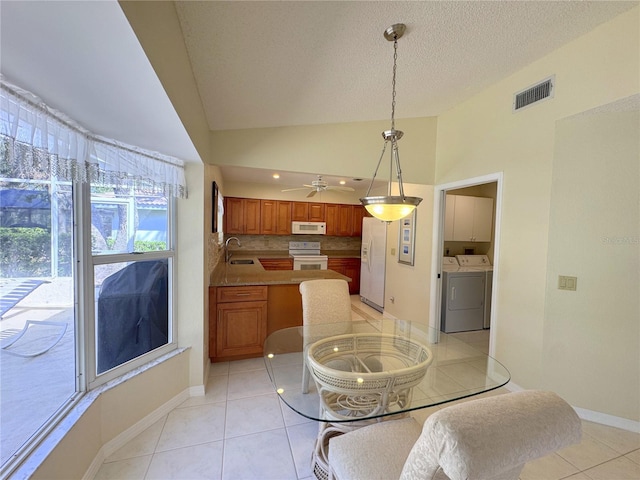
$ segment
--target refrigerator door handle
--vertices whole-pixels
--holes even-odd
[[[368,249],[370,253],[372,250],[373,242],[373,238],[370,238],[368,244]],[[371,271],[371,263],[368,258],[367,262],[367,266],[370,273]]]

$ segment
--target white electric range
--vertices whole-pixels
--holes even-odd
[[[289,254],[293,259],[293,270],[326,270],[328,265],[328,256],[320,253],[320,242],[303,242],[293,241],[289,243]]]

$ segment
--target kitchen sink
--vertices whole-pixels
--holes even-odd
[[[229,261],[230,264],[235,265],[242,264],[240,265],[245,265],[254,264],[254,261],[251,259],[233,259]]]

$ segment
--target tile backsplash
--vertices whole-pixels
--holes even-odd
[[[295,235],[287,236],[265,235],[225,235],[225,240],[230,237],[235,236],[240,240],[241,247],[237,247],[234,242],[233,250],[262,251],[266,251],[270,250],[277,251],[288,250],[290,241],[299,241],[320,242],[322,250],[326,251],[331,250],[360,250],[361,240],[359,237],[344,237],[321,235]]]
[[[234,251],[288,251],[290,241],[312,241],[321,243],[321,250],[326,251],[336,250],[345,251],[360,251],[361,243],[360,237],[342,237],[322,235],[296,235],[286,236],[264,235],[234,235],[224,234],[224,241],[220,241],[219,234],[210,234],[208,248],[209,260],[208,265],[210,274],[220,261],[224,261],[224,243],[229,237],[236,236],[240,241],[242,247],[238,247],[233,241],[232,247]]]

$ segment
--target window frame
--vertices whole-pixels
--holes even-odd
[[[175,197],[167,195],[167,249],[161,251],[118,253],[110,254],[99,252],[93,253],[91,243],[91,185],[83,184],[80,189],[82,190],[82,216],[81,221],[84,247],[82,251],[83,264],[82,273],[83,280],[80,286],[82,293],[81,297],[85,303],[82,310],[84,319],[84,341],[85,347],[83,362],[88,391],[148,363],[153,360],[177,348],[177,321],[175,304],[176,254],[176,202]],[[167,343],[117,366],[102,373],[97,373],[97,349],[94,272],[95,266],[117,263],[156,260],[168,260],[169,269],[168,282],[169,339]]]

